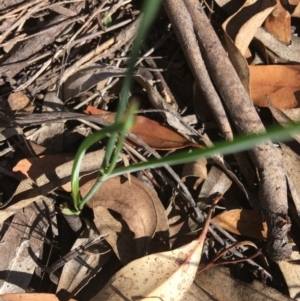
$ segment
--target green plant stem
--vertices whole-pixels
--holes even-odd
[[[139,171],[149,168],[154,168],[161,167],[165,165],[174,165],[186,163],[195,161],[202,157],[209,157],[213,155],[220,154],[226,155],[242,151],[248,150],[253,147],[266,140],[271,139],[281,140],[282,141],[292,139],[289,135],[300,131],[300,123],[283,128],[281,127],[274,127],[267,132],[255,135],[250,135],[238,137],[232,142],[226,141],[218,143],[213,147],[204,149],[193,149],[192,152],[181,152],[174,154],[168,156],[160,159],[154,159],[144,162],[125,167],[118,168],[113,171],[108,175],[105,176],[103,180],[107,180],[116,176]]]
[[[72,170],[71,179],[71,185],[73,201],[75,210],[78,211],[82,200],[81,199],[79,187],[79,181],[80,167],[85,154],[88,149],[93,145],[99,141],[104,138],[109,134],[116,133],[120,130],[122,129],[123,125],[122,123],[116,123],[112,125],[107,127],[106,128],[95,133],[86,138],[81,144],[75,156]]]
[[[138,33],[133,44],[126,74],[120,96],[120,100],[118,104],[116,116],[115,121],[117,123],[121,122],[125,112],[126,108],[127,101],[131,86],[132,82],[132,76],[134,69],[135,64],[142,41],[146,35],[147,32],[155,17],[160,5],[161,1],[159,0],[145,0],[142,9],[143,17],[139,29]],[[106,170],[111,163],[115,145],[117,140],[117,134],[112,134],[107,144],[106,151],[101,168],[102,170]]]
[[[120,153],[121,153],[122,148],[125,140],[127,131],[132,127],[134,120],[134,111],[135,113],[137,107],[136,105],[132,105],[128,111],[128,113],[126,121],[122,124],[122,128],[120,129],[120,133],[118,141],[116,148],[115,153],[112,157],[112,159],[109,166],[107,170],[100,170],[97,178],[94,184],[88,193],[84,197],[81,201],[79,206],[79,210],[82,210],[87,201],[89,200],[101,185],[104,181],[103,179],[105,179],[106,175],[111,173],[115,167]]]

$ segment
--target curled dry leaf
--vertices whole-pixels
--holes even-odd
[[[283,7],[280,1],[277,1],[276,7],[274,9],[271,13],[266,19],[264,25],[265,29],[273,35],[282,42],[286,44],[287,45],[290,43],[291,39],[291,16],[289,12],[284,8]]]
[[[131,129],[131,132],[141,139],[147,144],[151,147],[158,150],[174,150],[179,149],[190,146],[197,147],[201,147],[201,146],[191,142],[170,128],[159,123],[160,122],[155,121],[143,116],[135,116],[134,122],[135,121],[134,125]],[[97,109],[90,106],[85,110],[85,113],[90,114],[101,114],[101,118],[109,122],[113,122],[115,118],[115,113],[113,113]],[[136,145],[138,144],[130,139],[128,140]]]
[[[213,220],[217,224],[224,229],[238,235],[241,235],[253,238],[262,240],[267,238],[267,227],[266,223],[262,221],[261,215],[257,212],[253,210],[239,209],[233,209],[235,210],[226,211],[214,217]]]
[[[223,194],[229,189],[232,183],[232,182],[225,173],[225,172],[216,167],[213,166],[210,170],[206,179],[201,188],[201,190],[198,196],[198,201],[199,201],[198,205],[203,206],[204,209],[207,205],[207,204],[215,194],[215,193],[219,192]]]
[[[255,106],[262,107],[268,107],[268,96],[274,106],[280,109],[292,109],[300,106],[300,65],[296,64],[297,65],[278,65],[256,66],[249,66],[250,74],[250,85],[251,97]]]
[[[244,4],[235,14],[231,16],[224,22],[222,26],[224,30],[231,38],[241,53],[244,57],[247,53],[248,47],[256,32],[258,28],[259,28],[276,5],[276,0],[255,1],[251,0],[247,0]]]
[[[182,172],[182,177],[183,181],[186,181],[187,177],[195,177],[196,179],[193,189],[195,189],[196,190],[201,183],[207,178],[207,162],[206,158],[201,158],[195,162],[184,164]]]
[[[104,182],[87,204],[94,211],[95,223],[100,233],[108,234],[107,241],[111,246],[123,264],[125,264],[147,253],[151,239],[156,232],[160,232],[165,235],[168,230],[168,221],[163,207],[154,190],[150,189],[147,185],[131,175],[131,184],[126,177],[116,177]],[[84,195],[90,190],[95,181],[95,177],[93,177],[81,187],[81,194]]]
[[[195,277],[201,257],[203,245],[208,229],[209,223],[212,213],[212,209],[210,209],[204,228],[199,238],[186,245],[171,251],[149,255],[131,262],[114,275],[107,284],[91,301],[107,301],[112,300],[116,301],[123,300],[170,300],[177,301],[181,300],[190,287]],[[222,195],[218,195],[213,204],[214,206]]]

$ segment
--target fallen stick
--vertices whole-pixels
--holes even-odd
[[[257,113],[249,96],[243,86],[208,19],[199,2],[195,0],[165,0],[163,3],[185,54],[195,77],[201,82],[201,75],[198,70],[194,70],[194,67],[189,55],[189,45],[186,44],[186,37],[184,33],[185,27],[191,31],[188,21],[193,24],[193,34],[197,37],[201,53],[197,53],[198,57],[202,60],[201,54],[203,55],[203,60],[215,87],[219,93],[237,131],[242,134],[258,133],[266,131]],[[270,257],[275,261],[279,261],[289,258],[291,251],[291,247],[288,243],[287,233],[289,229],[287,213],[288,208],[287,195],[287,188],[285,174],[281,161],[270,140],[265,143],[258,145],[249,152],[252,160],[257,169],[259,177],[259,187],[260,207],[268,226],[267,250]],[[188,15],[182,11],[188,9]]]

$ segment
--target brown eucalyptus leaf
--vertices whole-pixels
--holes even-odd
[[[249,237],[262,240],[262,239],[266,239],[267,235],[267,227],[266,223],[262,221],[262,216],[257,212],[253,210],[239,209],[233,209],[235,210],[226,211],[214,217],[213,220],[217,224],[224,229],[238,235],[248,236]]]
[[[250,85],[251,97],[255,106],[262,107],[268,107],[268,96],[274,106],[280,109],[292,109],[300,106],[300,67],[299,63],[294,65],[275,65],[253,66],[249,66],[250,74]]]
[[[137,257],[135,253],[135,237],[134,233],[130,230],[128,226],[124,221],[118,220],[110,213],[108,209],[102,206],[98,205],[93,208],[94,217],[94,221],[99,233],[104,233],[108,235],[106,238],[107,243],[111,246],[114,252],[123,264],[127,264],[129,262],[133,260]]]
[[[109,242],[111,246],[120,259],[124,264],[147,253],[150,241],[156,231],[164,232],[168,232],[168,221],[162,205],[154,190],[150,189],[146,184],[131,175],[129,180],[125,177],[116,177],[105,181],[102,185],[88,202],[87,205],[94,210],[95,222],[100,232],[105,228],[107,232],[109,226],[107,223],[115,219],[117,222],[113,228],[119,232],[114,236],[114,240]],[[81,188],[81,194],[84,196],[91,188],[96,178],[94,178],[85,183]],[[130,247],[122,247],[125,240],[129,244],[134,244]],[[99,206],[106,208],[108,212],[98,207]],[[116,225],[119,223],[122,227]]]
[[[210,209],[205,225],[201,234],[197,239],[177,249],[171,251],[153,254],[136,260],[131,262],[126,266],[117,272],[109,281],[106,285],[91,301],[108,301],[112,300],[116,301],[123,300],[170,300],[177,301],[181,300],[192,284],[195,278],[202,252],[204,241],[207,233],[212,211]]]
[[[235,43],[235,44],[244,57],[247,53],[248,47],[255,34],[257,30],[262,24],[274,8],[276,4],[276,0],[268,0],[260,1],[246,0],[242,7],[233,15],[228,18],[223,24],[222,26],[225,31],[231,38]]]
[[[201,183],[207,178],[207,162],[206,158],[200,158],[199,160],[189,163],[183,165],[182,174],[182,178],[184,182],[189,177],[195,177],[196,179],[195,183],[193,187],[196,190]]]
[[[283,7],[280,1],[277,1],[277,3],[274,9],[271,13],[266,19],[264,25],[265,29],[279,40],[285,44],[287,45],[290,43],[291,39],[291,16],[289,12]]]
[[[135,116],[134,120],[134,124],[132,128],[131,127],[131,132],[141,139],[147,144],[151,147],[158,150],[174,150],[192,146],[195,147],[201,147],[201,146],[191,142],[173,130],[169,127],[163,125],[158,122],[143,116]],[[101,110],[88,106],[84,113],[91,114],[101,114],[101,118],[109,122],[113,122],[115,118],[115,113],[113,113]],[[128,140],[136,145],[138,144],[130,139]]]

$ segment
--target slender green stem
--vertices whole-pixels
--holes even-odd
[[[117,123],[121,122],[125,112],[126,108],[127,101],[130,89],[132,82],[132,76],[134,69],[135,63],[138,56],[139,49],[142,42],[147,32],[155,17],[160,5],[161,1],[159,0],[148,0],[144,2],[142,10],[143,16],[139,29],[138,33],[133,44],[128,65],[128,67],[121,92],[116,115],[115,122]],[[111,163],[115,145],[117,140],[117,133],[111,135],[107,144],[106,151],[103,162],[101,166],[101,170],[106,170]]]
[[[107,136],[108,134],[117,133],[123,126],[123,124],[119,123],[106,127],[106,128],[95,133],[86,138],[81,144],[75,156],[72,170],[71,179],[71,184],[72,194],[74,205],[75,210],[79,210],[79,207],[82,200],[81,201],[79,186],[79,179],[80,167],[83,159],[86,152],[91,146]]]
[[[247,150],[266,140],[271,139],[282,140],[288,140],[292,138],[289,135],[300,131],[300,123],[284,128],[278,127],[274,127],[267,132],[255,135],[251,135],[238,137],[232,142],[227,141],[218,143],[213,147],[204,149],[193,149],[192,152],[181,152],[174,154],[168,156],[160,159],[154,159],[144,162],[125,167],[118,168],[113,171],[108,175],[105,175],[103,179],[104,180],[128,173],[140,171],[149,168],[154,168],[161,167],[165,165],[173,165],[186,163],[198,160],[201,157],[209,157],[213,155],[220,154],[224,155]]]
[[[106,171],[100,171],[100,173],[97,178],[94,184],[88,193],[84,197],[81,201],[79,206],[79,210],[83,210],[82,209],[86,203],[93,195],[101,185],[104,181],[105,177],[110,174],[115,167],[125,139],[127,131],[132,127],[134,119],[134,113],[136,109],[136,106],[132,105],[128,111],[128,115],[126,121],[122,124],[122,128],[119,129],[120,133],[118,142],[115,153],[112,157],[112,159],[108,168]]]

